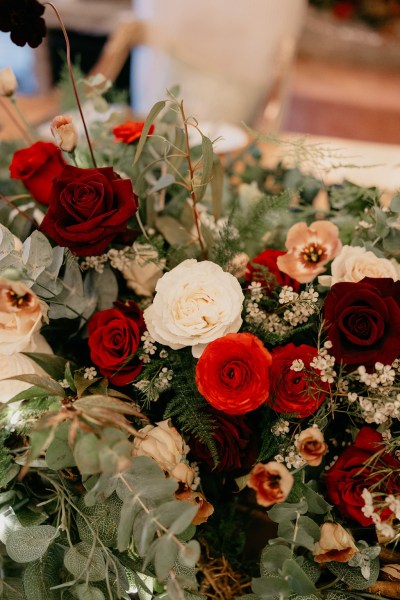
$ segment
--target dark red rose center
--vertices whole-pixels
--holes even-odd
[[[344,311],[340,317],[339,322],[339,329],[347,338],[351,342],[360,345],[367,345],[375,343],[385,334],[385,324],[383,318],[376,310],[366,307],[355,307],[353,306]]]

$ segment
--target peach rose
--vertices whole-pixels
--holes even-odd
[[[192,521],[192,525],[198,525],[206,522],[213,513],[214,512],[214,508],[211,503],[208,502],[203,494],[199,492],[191,490],[185,490],[185,491],[176,493],[175,495],[178,500],[186,502],[198,506],[198,511]]]
[[[309,427],[301,432],[298,437],[295,444],[297,450],[301,456],[309,466],[319,466],[321,463],[323,455],[327,453],[328,447],[324,440],[324,436],[318,427]]]
[[[250,474],[247,482],[247,486],[255,490],[257,503],[263,506],[268,507],[274,504],[283,502],[287,497],[292,487],[294,480],[292,475],[284,465],[273,461],[266,464],[259,463],[255,465]]]
[[[12,69],[9,67],[0,70],[0,97],[11,97],[15,92],[17,88],[17,80]]]
[[[340,524],[331,522],[326,522],[321,525],[320,532],[320,540],[315,543],[313,553],[315,562],[320,563],[335,561],[336,562],[348,562],[358,550],[350,533],[345,530]]]
[[[51,123],[51,130],[56,142],[57,146],[62,150],[69,153],[74,151],[77,145],[78,135],[76,128],[70,116],[59,115],[54,118]]]
[[[289,230],[287,234],[286,243],[287,253],[277,258],[277,264],[279,269],[294,279],[301,283],[306,283],[310,282],[319,274],[325,271],[324,265],[329,262],[338,255],[342,247],[341,243],[338,236],[339,231],[337,226],[330,222],[326,221],[317,221],[312,223],[309,227],[303,222],[293,225]]]

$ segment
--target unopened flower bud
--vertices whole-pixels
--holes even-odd
[[[62,150],[68,152],[73,152],[77,144],[78,134],[71,117],[62,115],[54,117],[51,123],[51,130],[58,146]]]
[[[15,92],[17,88],[17,81],[13,71],[10,67],[6,67],[0,71],[0,97],[11,97]]]

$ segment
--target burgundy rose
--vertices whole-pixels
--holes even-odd
[[[128,219],[134,215],[137,209],[137,199],[133,191],[131,181],[127,179],[122,179],[109,167],[93,169],[81,169],[68,164],[54,181],[50,197],[50,206],[41,225],[41,230],[58,244],[67,247],[74,253],[79,256],[97,255],[102,253],[111,241],[118,233],[125,232]]]
[[[362,493],[366,487],[375,493],[382,493],[382,499],[389,494],[398,494],[400,491],[398,475],[392,474],[388,477],[382,472],[383,468],[389,471],[399,472],[400,462],[387,453],[382,453],[374,461],[373,456],[383,449],[381,434],[369,427],[363,427],[358,434],[353,445],[346,448],[339,458],[328,472],[326,476],[326,485],[329,498],[342,514],[357,521],[363,526],[367,526],[373,524],[371,517],[366,517],[361,510],[365,504]],[[388,510],[380,514],[383,519],[388,518],[392,513]]]
[[[260,282],[264,289],[265,293],[271,293],[277,285],[282,286],[291,286],[296,293],[300,287],[300,283],[278,269],[277,258],[286,254],[284,251],[271,249],[267,249],[247,263],[247,268],[245,276],[245,280],[249,282],[253,281]],[[266,268],[268,271],[268,275],[266,278]],[[260,264],[260,268],[256,266]]]
[[[377,361],[389,366],[400,353],[400,282],[387,278],[365,278],[361,281],[356,283],[341,282],[334,285],[325,300],[325,311],[324,316],[327,327],[328,336],[333,345],[331,353],[337,360],[354,367],[361,365],[372,368]]]
[[[21,180],[34,199],[38,202],[48,205],[53,182],[54,178],[59,176],[66,165],[60,150],[56,145],[50,142],[44,142],[40,141],[27,148],[22,149],[15,152],[9,169],[11,178]]]
[[[142,370],[142,364],[136,354],[144,328],[144,322],[141,309],[132,300],[126,303],[116,302],[114,308],[101,311],[93,315],[89,321],[88,326],[90,355],[93,362],[98,368],[101,374],[113,384],[123,386],[132,382]]]
[[[309,366],[318,353],[316,348],[305,344],[297,346],[291,343],[284,346],[275,348],[272,352],[272,364],[270,368],[270,395],[267,402],[273,410],[279,413],[295,414],[297,417],[304,418],[314,413],[322,403],[329,388],[328,384],[321,381],[318,371]],[[302,361],[304,368],[297,370],[291,368],[295,360]]]
[[[219,462],[216,468],[217,471],[226,472],[244,468],[250,468],[256,460],[258,454],[253,430],[247,424],[243,416],[227,415],[219,411],[213,411],[213,416],[216,422],[216,426],[213,432],[213,436],[216,446],[219,458]],[[207,446],[203,444],[198,440],[189,442],[193,454],[196,459],[205,462],[210,468],[214,469],[214,462]]]

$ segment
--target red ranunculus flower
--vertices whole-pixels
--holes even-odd
[[[74,253],[79,256],[97,255],[102,253],[111,241],[117,234],[126,230],[128,219],[134,215],[137,209],[137,199],[133,191],[131,181],[127,179],[122,179],[115,173],[111,167],[86,169],[81,169],[68,164],[54,181],[50,197],[50,206],[39,229],[61,246],[66,246]]]
[[[126,143],[127,144],[131,144],[139,140],[143,131],[144,123],[140,122],[139,123],[128,121],[118,126],[113,129],[113,133],[117,141]],[[149,131],[148,135],[151,135],[154,131],[154,125],[151,125]]]
[[[400,462],[387,453],[382,453],[375,461],[373,457],[376,453],[383,450],[381,434],[369,427],[363,427],[358,434],[353,445],[347,447],[326,475],[326,485],[329,498],[342,514],[357,521],[363,526],[373,525],[372,519],[364,515],[361,509],[365,504],[362,493],[365,488],[374,488],[370,491],[382,493],[382,501],[387,494],[396,494],[400,492],[399,478]],[[395,472],[386,478],[380,471],[386,468]],[[382,512],[380,517],[384,520],[393,514],[388,510]]]
[[[123,386],[132,382],[142,370],[142,363],[135,354],[138,348],[142,334],[145,328],[142,312],[134,301],[130,301],[126,303],[120,302],[115,302],[115,308],[104,310],[94,314],[90,319],[88,323],[89,344],[91,359],[99,369],[100,373],[114,385]]]
[[[208,344],[202,354],[196,366],[196,383],[200,392],[213,407],[228,414],[243,414],[256,409],[268,398],[269,390],[269,384],[268,369],[272,359],[270,354],[257,337],[249,333],[230,333]]]
[[[59,176],[66,164],[59,148],[53,143],[40,141],[27,148],[22,149],[15,152],[9,169],[11,178],[21,180],[34,199],[40,203],[48,205],[53,179]]]
[[[277,265],[277,258],[287,253],[282,250],[266,249],[248,263],[245,276],[245,281],[253,281],[260,282],[265,289],[265,293],[271,293],[277,285],[282,286],[291,286],[296,293],[299,289],[301,284],[287,275],[287,274],[280,271]],[[263,269],[257,268],[256,264],[268,269],[269,274],[273,276],[271,279],[266,279]]]
[[[317,348],[307,345],[296,346],[291,343],[284,346],[275,348],[272,352],[272,364],[270,370],[270,395],[268,402],[272,409],[279,413],[295,414],[298,418],[304,418],[314,413],[322,403],[325,397],[325,393],[330,387],[321,381],[317,370],[310,368],[310,364],[318,353]],[[294,360],[303,360],[304,368],[300,371],[291,369]]]
[[[246,423],[243,416],[227,415],[220,411],[213,411],[213,416],[216,422],[216,426],[212,433],[217,449],[219,461],[215,471],[227,472],[243,468],[249,469],[256,461],[258,454],[258,450],[253,429]],[[198,440],[194,440],[189,442],[191,450],[195,458],[204,462],[212,469],[214,468],[214,462],[207,446],[203,444]]]
[[[341,282],[334,285],[325,300],[325,310],[324,317],[326,322],[328,336],[333,345],[331,353],[335,356],[336,360],[355,367],[361,365],[372,368],[377,361],[389,366],[400,354],[400,281],[395,282],[389,278],[365,278],[361,281],[356,283]]]

